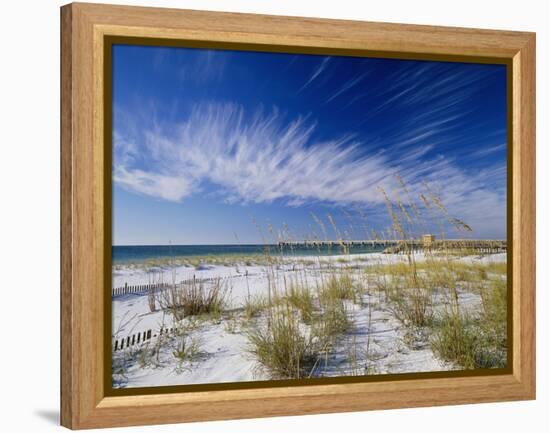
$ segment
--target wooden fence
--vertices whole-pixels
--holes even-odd
[[[160,291],[172,287],[173,284],[167,283],[160,283],[136,285],[130,285],[127,283],[123,286],[112,289],[112,297],[134,294],[147,294],[151,291]],[[224,281],[233,277],[229,276],[228,277],[210,278],[193,278],[182,280],[176,284],[180,287],[184,285],[195,284],[202,284],[219,280]]]
[[[126,282],[125,285],[121,287],[113,288],[112,291],[112,296],[121,296],[131,294],[143,294],[148,293],[153,290],[161,290],[168,287],[170,285],[166,283],[147,284],[139,285],[130,285]]]
[[[130,348],[130,347],[139,345],[158,337],[159,335],[168,334],[174,334],[178,329],[173,327],[171,328],[162,328],[157,332],[153,332],[151,329],[133,334],[125,337],[114,340],[113,350],[114,352]]]

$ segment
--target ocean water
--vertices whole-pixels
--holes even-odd
[[[255,255],[264,254],[268,248],[271,255],[300,256],[339,255],[344,253],[338,245],[326,246],[286,246],[281,248],[277,245],[138,245],[134,246],[112,246],[112,259],[113,263],[119,263],[140,262],[149,260],[198,256],[220,256],[243,255]],[[376,247],[355,245],[348,248],[350,254],[381,252],[383,247]]]

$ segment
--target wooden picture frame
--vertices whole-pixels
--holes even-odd
[[[61,392],[61,425],[74,429],[350,411],[535,399],[535,37],[532,33],[256,15],[75,3],[61,7]],[[136,395],[110,395],[106,388],[105,355],[111,339],[106,330],[106,295],[103,289],[108,257],[104,249],[110,217],[107,211],[110,192],[105,177],[110,171],[110,155],[105,152],[104,139],[111,131],[106,128],[104,70],[106,39],[126,37],[179,41],[189,46],[241,47],[267,51],[377,55],[383,57],[434,59],[450,57],[460,60],[497,61],[509,65],[511,100],[509,139],[511,145],[509,227],[511,231],[511,306],[512,366],[507,374],[442,377],[422,376],[349,383],[334,383],[294,386],[261,387]]]

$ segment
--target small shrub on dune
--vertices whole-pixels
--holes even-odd
[[[440,318],[439,322],[436,326],[432,335],[431,344],[432,349],[441,359],[458,364],[467,369],[471,369],[475,368],[476,337],[470,326],[469,319],[457,312],[445,312]]]
[[[506,281],[497,275],[497,279],[481,280],[481,277],[488,278],[490,274],[505,270],[504,266],[498,265],[491,269],[491,265],[480,265],[470,276],[476,287],[478,287],[482,302],[480,312],[472,316],[461,314],[456,304],[452,312],[445,312],[434,328],[432,343],[432,348],[442,359],[456,363],[467,369],[476,368],[501,368],[506,366],[507,362],[507,286]]]
[[[479,317],[471,317],[456,311],[444,313],[434,328],[431,342],[432,350],[442,359],[460,365],[466,369],[483,368],[501,368],[506,366],[507,362],[506,313],[506,306],[505,291],[497,288],[490,293],[484,301],[483,310]]]
[[[167,290],[163,292],[160,298],[160,304],[162,308],[172,313],[177,322],[188,316],[204,314],[219,315],[222,311],[225,304],[225,297],[228,290],[227,286],[219,278],[210,283],[194,280],[190,283],[180,285],[174,284]]]
[[[327,300],[335,299],[344,300],[348,300],[356,302],[358,297],[357,289],[354,285],[353,279],[347,273],[339,274],[335,274],[331,275],[327,282],[320,287],[319,292],[319,298],[321,303],[323,303]]]
[[[308,377],[315,363],[316,355],[315,345],[311,334],[303,329],[300,323],[299,314],[289,304],[283,304],[272,308],[268,314],[268,321],[267,326],[258,327],[249,331],[247,335],[250,345],[250,351],[264,368],[275,378],[301,378]]]
[[[390,308],[395,317],[402,323],[407,326],[418,327],[430,326],[433,318],[433,303],[431,290],[422,288],[399,288],[393,290],[390,295],[391,304]]]
[[[294,307],[299,310],[301,315],[301,319],[306,323],[311,323],[313,315],[314,309],[314,299],[311,292],[308,287],[292,284],[286,294],[285,299]]]
[[[494,280],[487,289],[482,289],[481,294],[484,320],[489,323],[496,325],[501,325],[506,323],[507,311],[507,290],[506,281],[502,280]]]
[[[346,309],[345,301],[349,299],[352,295],[353,286],[351,284],[351,279],[345,279],[343,284],[334,276],[328,283],[322,286],[319,290],[319,298],[320,312],[315,317],[313,324],[315,334],[324,350],[324,348],[332,345],[337,336],[347,331],[351,326],[351,322]]]
[[[506,282],[502,280],[497,280],[492,282],[491,286],[487,289],[482,291],[482,299],[483,311],[480,325],[483,337],[483,345],[478,356],[478,364],[486,368],[497,367],[506,367],[507,358],[507,291]]]
[[[337,337],[350,329],[352,324],[342,300],[335,299],[323,305],[322,313],[317,315],[313,323],[313,331],[319,343],[321,350],[325,351],[333,345]]]
[[[357,295],[351,277],[345,275],[334,275],[318,288],[317,298],[308,287],[292,284],[284,295],[274,300],[274,306],[267,310],[266,325],[254,328],[247,335],[250,345],[250,351],[256,358],[261,366],[275,378],[302,378],[310,376],[321,354],[328,353],[338,337],[351,328],[351,321],[346,310],[346,301],[354,300]]]
[[[244,312],[245,318],[249,320],[260,315],[261,312],[267,308],[267,302],[263,296],[259,295],[253,295],[248,297],[245,303],[244,308]]]

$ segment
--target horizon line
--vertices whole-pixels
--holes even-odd
[[[184,244],[112,244],[111,247],[149,247],[170,246],[174,247],[185,246],[255,246],[278,245],[281,243],[298,244],[313,243],[336,242],[360,242],[383,241],[397,241],[394,239],[356,239],[352,240],[346,239],[319,239],[315,240],[285,240],[269,243],[203,243],[199,244],[195,243]],[[507,241],[507,238],[441,238],[437,240],[444,240],[451,241],[455,240],[486,241]],[[417,238],[413,238],[413,240],[420,240],[421,236]],[[403,239],[407,241],[412,239]]]

